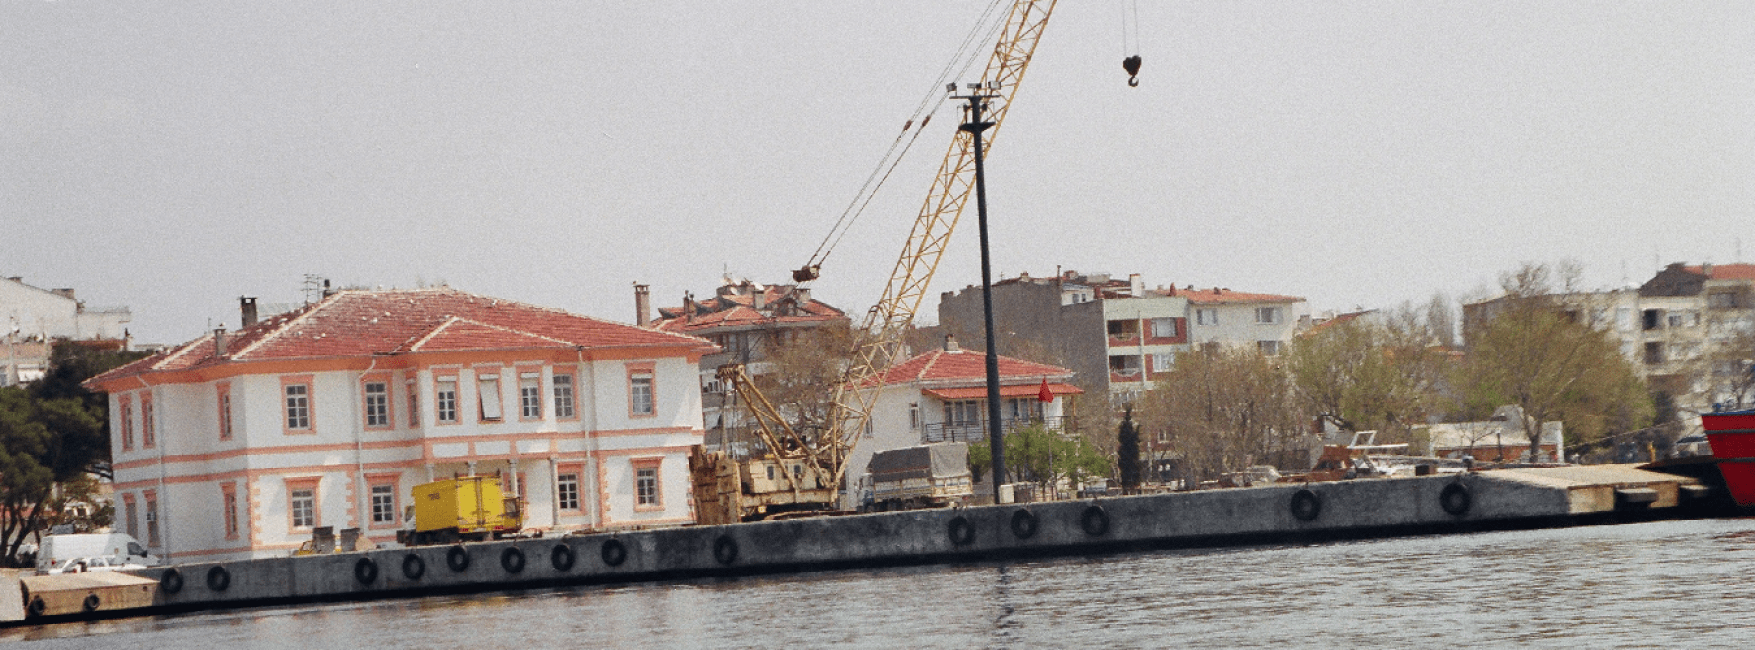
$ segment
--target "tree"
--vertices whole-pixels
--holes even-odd
[[[1287,357],[1287,366],[1301,402],[1316,415],[1347,431],[1376,430],[1384,433],[1384,440],[1406,442],[1408,428],[1421,422],[1437,405],[1437,388],[1444,374],[1445,351],[1433,347],[1434,327],[1449,327],[1444,323],[1431,323],[1409,307],[1387,318],[1357,317],[1328,325],[1294,341]]]
[[[1277,459],[1292,463],[1289,452],[1298,451],[1306,419],[1297,402],[1289,376],[1269,358],[1250,348],[1221,348],[1179,356],[1175,367],[1160,381],[1156,389],[1142,394],[1143,420],[1154,429],[1165,431],[1173,451],[1181,457],[1186,485]]]
[[[1138,428],[1132,418],[1132,409],[1130,404],[1127,408],[1118,432],[1118,448],[1117,461],[1120,481],[1124,490],[1131,492],[1138,488],[1141,476],[1140,463],[1140,452]]]
[[[1005,455],[1007,474],[1013,479],[1034,483],[1049,489],[1064,480],[1077,486],[1093,478],[1109,476],[1111,471],[1109,460],[1080,436],[1064,436],[1040,424],[1032,424],[1007,431],[1004,436]],[[970,443],[969,462],[972,472],[979,475],[991,468],[991,446],[987,441]]]
[[[836,387],[844,380],[845,372],[852,362],[853,334],[845,324],[800,330],[782,330],[788,334],[771,336],[764,345],[761,360],[751,365],[760,367],[761,372],[755,374],[753,380],[758,389],[779,409],[796,431],[822,431],[828,426]]]
[[[1501,404],[1516,404],[1526,415],[1523,425],[1531,443],[1531,459],[1539,452],[1541,422],[1561,419],[1578,443],[1591,443],[1611,430],[1638,429],[1651,419],[1652,406],[1644,384],[1608,333],[1596,328],[1589,319],[1578,318],[1575,305],[1562,306],[1552,297],[1553,281],[1557,274],[1570,289],[1577,273],[1565,265],[1557,272],[1539,264],[1528,264],[1501,277],[1504,293],[1489,316],[1467,331],[1468,354],[1458,373],[1457,383],[1465,411],[1477,415],[1491,412]]]
[[[1734,326],[1729,335],[1722,338],[1712,349],[1711,379],[1714,384],[1716,396],[1726,406],[1733,409],[1755,405],[1755,324],[1741,323]]]

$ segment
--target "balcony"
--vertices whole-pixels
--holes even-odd
[[[985,442],[987,438],[986,421],[984,417],[980,422],[970,423],[928,423],[921,428],[921,444],[945,442]],[[1036,424],[1045,425],[1049,430],[1067,434],[1077,433],[1076,417],[1072,416],[1059,416],[1044,418],[1002,418],[1002,430],[1006,432],[1014,431],[1021,427]]]

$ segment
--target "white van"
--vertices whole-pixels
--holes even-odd
[[[39,574],[45,574],[96,569],[112,569],[139,566],[154,566],[159,562],[136,540],[127,534],[117,533],[94,533],[90,534],[74,534],[50,535],[43,538],[38,551],[36,567]]]

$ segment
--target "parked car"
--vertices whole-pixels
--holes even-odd
[[[1689,435],[1678,439],[1673,446],[1675,457],[1681,457],[1708,456],[1712,455],[1710,444],[1705,435]]]
[[[75,567],[92,568],[100,559],[105,567],[132,565],[144,567],[158,565],[158,559],[150,554],[139,542],[127,534],[117,533],[91,533],[85,534],[51,535],[43,537],[36,560],[37,571],[42,574],[57,573]]]

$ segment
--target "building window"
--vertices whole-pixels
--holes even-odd
[[[389,405],[390,401],[388,383],[382,381],[366,382],[364,388],[364,401],[365,423],[367,427],[390,427]]]
[[[479,415],[482,421],[496,421],[502,419],[502,396],[500,386],[500,380],[497,374],[477,374]]]
[[[1648,331],[1662,328],[1663,320],[1663,310],[1659,309],[1647,309],[1642,312],[1642,329]]]
[[[316,495],[316,489],[314,485],[302,487],[294,487],[289,490],[289,510],[292,528],[309,528],[317,526]]]
[[[378,483],[370,486],[370,501],[371,523],[375,525],[397,525],[396,483]]]
[[[141,419],[142,447],[149,449],[155,447],[156,441],[153,402],[150,394],[142,393],[141,398]]]
[[[1731,292],[1713,292],[1708,295],[1708,304],[1709,308],[1718,309],[1735,309],[1740,307],[1737,293]]]
[[[959,401],[945,402],[943,407],[944,415],[944,423],[948,426],[971,426],[980,424],[984,421],[983,412],[985,404],[984,400],[963,400]]]
[[[653,395],[653,375],[651,371],[637,371],[630,374],[629,378],[630,394],[630,413],[635,416],[644,416],[656,414]]]
[[[418,384],[415,379],[411,377],[405,381],[405,390],[407,402],[407,414],[409,427],[417,427],[419,424],[419,403]]]
[[[160,547],[160,540],[158,514],[158,503],[155,492],[147,491],[142,494],[145,505],[145,521],[147,537],[146,542],[149,547]]]
[[[1281,308],[1275,307],[1260,307],[1255,309],[1255,319],[1257,323],[1266,324],[1274,324],[1282,322]]]
[[[1109,365],[1112,373],[1123,377],[1133,377],[1141,373],[1141,357],[1134,355],[1114,355],[1109,357]]]
[[[574,398],[574,376],[570,374],[555,374],[552,379],[553,386],[554,414],[557,419],[568,419],[576,416]]]
[[[220,440],[231,440],[233,436],[233,421],[229,385],[221,384],[218,389],[218,413],[219,435]]]
[[[1281,346],[1281,342],[1276,340],[1262,340],[1257,342],[1258,350],[1261,354],[1268,355],[1275,355],[1279,353]]]
[[[1661,364],[1665,361],[1663,343],[1661,342],[1646,342],[1645,347],[1644,362],[1649,365]]]
[[[1163,353],[1153,353],[1151,356],[1152,372],[1159,373],[1170,371],[1174,366],[1176,355],[1173,351]]]
[[[662,507],[662,498],[659,478],[660,460],[654,459],[646,461],[634,461],[635,481],[636,510],[654,510]]]
[[[920,427],[920,408],[918,403],[911,403],[909,406],[909,421],[911,430],[918,430]]]
[[[1156,338],[1174,338],[1178,336],[1175,319],[1171,318],[1155,318],[1151,320],[1151,326],[1152,336]]]
[[[138,514],[136,500],[132,494],[124,494],[123,496],[126,530],[129,536],[139,539],[140,535],[138,524]]]
[[[239,519],[237,509],[237,496],[235,483],[225,483],[220,485],[222,490],[222,516],[225,534],[227,540],[237,539],[239,535]]]
[[[538,419],[542,417],[541,410],[542,395],[540,388],[540,373],[532,372],[520,373],[519,384],[521,419]]]
[[[133,412],[131,399],[124,395],[119,399],[120,407],[120,416],[121,444],[124,451],[133,449]]]
[[[439,378],[436,384],[435,398],[436,414],[436,421],[442,423],[454,423],[458,421],[457,406],[457,381],[455,377]]]
[[[1217,309],[1211,308],[1196,309],[1197,324],[1204,325],[1217,325],[1219,322]]]
[[[284,385],[286,412],[286,429],[291,430],[311,430],[309,384],[295,383]]]
[[[557,507],[561,510],[577,511],[581,509],[580,474],[576,471],[569,471],[558,474],[557,479]]]

